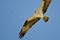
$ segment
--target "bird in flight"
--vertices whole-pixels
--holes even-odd
[[[20,32],[19,31],[19,36],[20,40],[23,36],[24,38],[24,36],[31,27],[37,22],[41,19],[42,19],[46,22],[47,22],[49,18],[43,14],[46,13],[47,10],[49,5],[51,2],[51,0],[42,0],[40,7],[36,10],[35,9],[34,15],[33,15],[25,21],[25,22]]]

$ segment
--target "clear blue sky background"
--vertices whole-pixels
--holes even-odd
[[[19,32],[21,29],[26,19],[27,19],[32,16],[35,10],[39,7],[42,0],[0,0],[0,40],[20,40],[18,39],[19,35]],[[52,0],[52,1],[45,15],[49,17],[49,20],[46,24],[42,19],[33,26],[26,34],[22,40],[60,40],[60,0]]]

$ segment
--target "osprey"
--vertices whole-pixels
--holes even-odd
[[[29,29],[37,22],[41,19],[42,19],[46,22],[47,22],[49,18],[46,16],[44,16],[44,12],[45,14],[47,10],[49,5],[51,2],[51,0],[42,0],[42,2],[39,8],[36,10],[35,11],[33,16],[26,20],[19,34],[19,38],[25,37],[24,36]]]

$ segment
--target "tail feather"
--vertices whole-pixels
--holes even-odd
[[[44,16],[43,19],[46,23],[49,19],[49,17]]]

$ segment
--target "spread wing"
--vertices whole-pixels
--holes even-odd
[[[25,22],[19,34],[20,35],[19,38],[22,38],[31,27],[38,21],[39,21],[40,17],[35,17],[39,15],[34,16],[36,15],[33,15],[32,17],[25,21]],[[40,10],[44,11],[43,12],[43,15],[45,13],[51,1],[52,0],[42,0],[41,7],[40,5]],[[37,12],[37,14],[38,14],[38,13]]]
[[[21,35],[18,37],[22,38],[29,29],[40,19],[39,17],[33,18],[33,16],[31,20],[26,20],[19,34]]]
[[[40,10],[44,11],[43,12],[43,14],[47,11],[48,7],[51,2],[51,0],[42,0],[42,2],[40,6]]]

